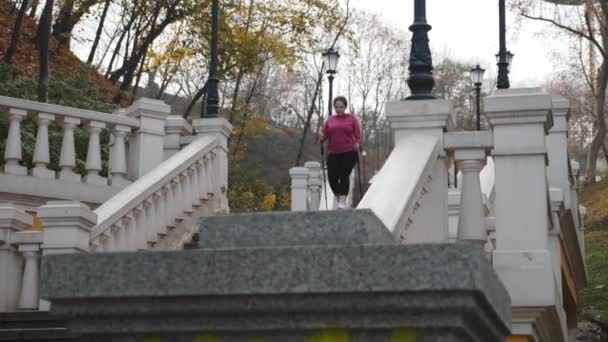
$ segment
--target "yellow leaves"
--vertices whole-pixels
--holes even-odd
[[[268,193],[264,198],[261,205],[261,211],[272,211],[274,208],[276,204],[277,200],[277,196],[273,193]]]

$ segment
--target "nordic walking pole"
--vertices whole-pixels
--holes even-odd
[[[360,145],[358,150],[357,167],[358,182],[359,188],[359,193],[360,195],[359,200],[360,202],[363,196],[363,191],[361,177],[361,170],[360,163],[362,158],[361,157],[361,149]]]
[[[323,180],[323,185],[325,200],[325,205],[327,211],[328,209],[327,188],[327,185],[325,171],[325,156],[323,144],[323,141],[320,142],[321,157],[322,157],[321,161]]]

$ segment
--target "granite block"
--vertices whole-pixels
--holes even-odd
[[[395,244],[399,243],[371,210],[360,210],[323,211],[317,212],[280,212],[245,214],[205,217],[200,220],[200,248],[221,248],[279,246],[383,244]]]
[[[139,341],[148,335],[159,341],[195,341],[200,334],[207,333],[214,337],[216,342],[239,341],[312,341],[310,337],[326,328],[342,328],[350,337],[347,341],[388,342],[391,335],[400,329],[412,329],[419,337],[415,341],[503,341],[510,329],[511,307],[509,296],[494,271],[480,251],[468,243],[401,245],[315,246],[203,249],[178,252],[161,252],[54,255],[44,256],[42,262],[42,298],[52,300],[51,313],[68,321],[68,327],[84,341]]]

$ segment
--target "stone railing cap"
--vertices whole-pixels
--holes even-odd
[[[483,149],[487,150],[493,148],[493,133],[490,131],[468,131],[466,132],[452,132],[444,133],[444,149],[448,150],[461,149]]]
[[[170,106],[162,101],[148,98],[140,98],[127,108],[126,109],[126,115],[130,117],[142,117],[140,116],[151,117],[160,119],[164,119],[170,114],[171,110]]]
[[[295,177],[299,177],[297,176],[304,177],[308,177],[308,174],[309,170],[305,167],[292,167],[289,171],[290,176]]]
[[[193,132],[193,126],[186,120],[182,117],[177,115],[169,115],[166,120],[165,129],[166,133],[170,134],[174,134],[191,135]]]
[[[97,222],[97,215],[86,205],[80,202],[66,201],[50,201],[38,209],[38,215],[41,219],[48,218],[69,218],[78,217],[83,218],[94,224]]]
[[[11,244],[19,245],[24,244],[43,244],[43,239],[44,233],[41,231],[23,231],[15,233],[11,237]]]
[[[33,217],[29,214],[21,210],[11,203],[0,203],[0,222],[7,220],[16,221],[25,225],[30,226],[33,224]],[[2,227],[1,223],[0,227]]]

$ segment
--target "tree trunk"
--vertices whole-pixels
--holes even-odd
[[[28,0],[23,0],[21,6],[17,15],[13,29],[10,43],[8,49],[7,49],[3,58],[3,62],[7,64],[12,64],[12,59],[15,53],[20,34],[23,18],[27,9]]]
[[[74,0],[64,0],[63,5],[62,5],[57,19],[55,25],[53,25],[53,30],[52,34],[62,47],[70,48],[71,33],[75,24],[73,16],[74,6]]]
[[[193,108],[196,104],[199,99],[207,92],[207,83],[205,83],[203,87],[198,91],[188,105],[188,106],[182,116],[183,118],[187,118],[190,114]],[[204,102],[203,100],[203,104],[204,106]]]
[[[39,51],[40,67],[37,91],[38,101],[43,102],[47,102],[48,98],[48,87],[50,75],[49,60],[49,42],[51,30],[53,4],[54,6],[54,0],[47,0],[40,20],[37,35],[36,34],[37,47]]]
[[[110,77],[115,60],[118,56],[122,43],[128,31],[130,31],[132,25],[135,20],[136,16],[137,15],[133,15],[125,27],[123,31],[120,36],[113,53],[111,57],[105,77],[108,78]]]
[[[90,65],[93,63],[94,57],[102,34],[105,21],[111,2],[111,0],[106,0],[104,6],[100,20],[91,50],[87,60],[87,64]]]
[[[39,0],[33,0],[31,8],[29,15],[30,17],[34,17],[36,13],[39,4]]]
[[[603,60],[597,76],[597,96],[595,108],[596,114],[596,124],[597,130],[588,152],[587,160],[586,181],[590,183],[595,183],[595,179],[598,156],[606,135],[606,124],[604,115],[606,96],[606,89],[608,85],[608,59],[604,58]]]

